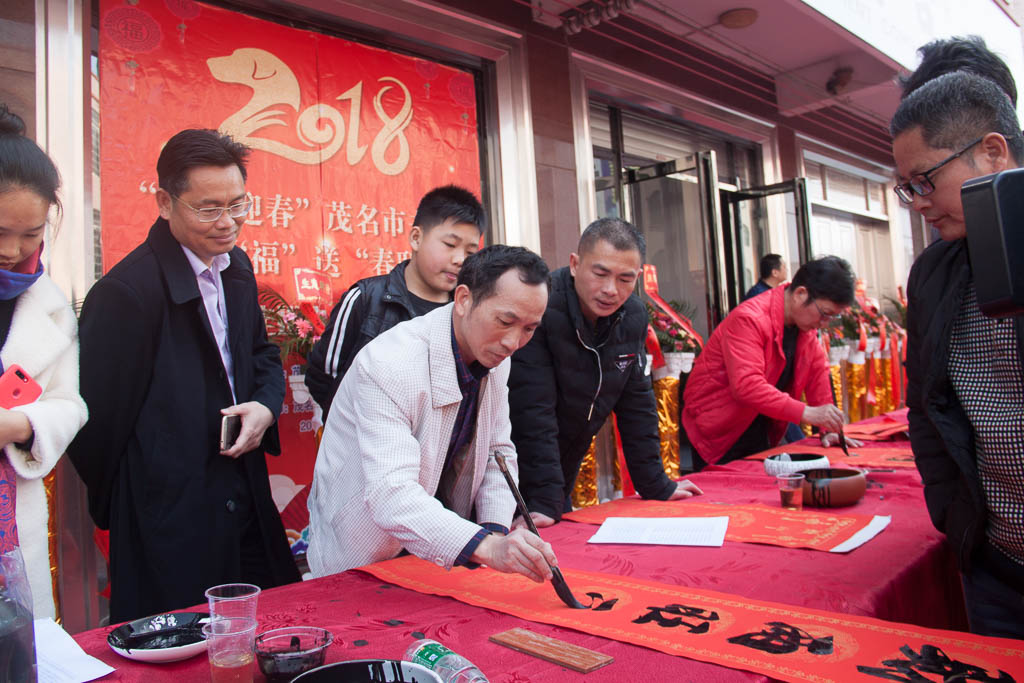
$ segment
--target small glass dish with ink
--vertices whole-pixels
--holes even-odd
[[[333,634],[326,629],[308,626],[292,626],[265,631],[257,636],[255,644],[257,661],[260,670],[271,683],[290,681],[298,675],[324,664],[327,649],[333,641]]]

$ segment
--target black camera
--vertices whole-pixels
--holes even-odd
[[[967,241],[979,307],[986,316],[998,318],[1024,314],[1024,168],[1017,168],[969,180],[962,185],[961,193],[967,236]]]

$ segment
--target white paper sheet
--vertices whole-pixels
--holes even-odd
[[[85,653],[69,634],[50,618],[34,620],[34,628],[38,670],[38,679],[40,683],[82,683],[96,679],[114,671],[109,665]]]
[[[864,544],[873,538],[888,526],[891,521],[891,516],[882,516],[876,515],[866,527],[855,534],[849,539],[832,548],[829,552],[838,553],[848,552]]]
[[[688,518],[640,518],[608,517],[595,534],[589,539],[589,543],[645,544],[699,546],[723,546],[729,520],[727,516],[714,517]]]

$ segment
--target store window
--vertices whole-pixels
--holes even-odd
[[[764,204],[758,201],[747,204],[735,213],[735,221],[726,232],[720,217],[709,210],[710,204],[718,205],[718,192],[731,192],[759,184],[757,146],[704,128],[659,117],[652,113],[622,107],[615,103],[591,101],[589,114],[593,150],[597,217],[612,216],[630,219],[647,239],[647,261],[657,267],[660,291],[667,300],[678,302],[699,333],[707,335],[728,304],[719,292],[752,285],[756,277],[756,264],[765,247]],[[729,270],[722,261],[730,258]]]
[[[906,270],[913,257],[912,235],[906,210],[888,193],[884,178],[870,171],[860,171],[848,164],[828,160],[817,154],[805,153],[804,166],[811,209],[811,249],[814,256],[832,254],[848,260],[858,277],[865,281],[867,294],[881,302],[897,298],[897,288],[906,282]]]

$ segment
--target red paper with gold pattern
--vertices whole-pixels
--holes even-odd
[[[926,663],[956,671],[963,668],[992,677],[960,680],[999,680],[1000,672],[1016,677],[1024,676],[1024,651],[1018,641],[917,627],[870,618],[797,607],[627,577],[561,568],[567,582],[578,599],[592,607],[588,610],[570,609],[561,603],[549,583],[535,584],[521,575],[500,573],[486,568],[471,570],[457,567],[449,572],[412,555],[360,568],[376,577],[418,592],[451,597],[462,602],[541,623],[557,625],[675,655],[759,673],[784,681],[836,682],[894,680],[942,680],[934,678],[906,678],[907,667]]]
[[[436,186],[455,182],[478,193],[481,186],[474,75],[463,70],[314,31],[297,29],[191,0],[103,0],[99,4],[102,196],[103,265],[106,271],[144,239],[155,217],[156,161],[163,143],[178,130],[191,127],[216,128],[251,147],[247,187],[255,200],[237,243],[251,258],[258,282],[274,287],[289,301],[322,299],[328,307],[357,279],[385,273],[409,254],[408,236],[421,195]]]
[[[826,447],[796,443],[786,444],[751,455],[746,459],[763,460],[772,455],[784,453],[805,453],[827,456],[832,467],[867,467],[871,468],[914,467],[913,455],[909,442],[904,445],[875,446],[850,449],[851,455],[847,458],[840,447]]]
[[[686,501],[660,501],[623,498],[564,514],[562,519],[591,524],[601,524],[609,517],[638,517],[659,518],[682,517],[730,517],[725,539],[729,541],[766,544],[784,547],[829,551],[849,539],[872,521],[873,516],[852,514],[841,515],[806,510],[794,511],[754,504],[721,504]]]

